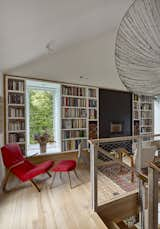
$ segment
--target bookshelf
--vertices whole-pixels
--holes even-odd
[[[81,142],[83,148],[88,148],[88,139],[94,139],[99,137],[98,133],[99,131],[99,89],[95,87],[91,87],[78,85],[65,84],[61,84],[61,93],[60,97],[61,101],[61,109],[60,113],[61,117],[61,151],[73,151],[78,150],[78,146]],[[26,101],[26,91],[27,79],[19,77],[11,76],[5,76],[5,124],[6,128],[5,139],[5,143],[15,143],[19,144],[21,148],[23,153],[27,155],[27,138],[28,134],[26,126],[28,121],[26,111],[27,113],[26,106],[27,106]]]
[[[149,96],[140,96],[133,94],[133,131],[133,135],[137,135],[153,133],[154,121],[154,105],[153,98]]]
[[[98,132],[98,88],[92,88],[85,86],[74,85],[70,85],[64,84],[62,87],[62,102],[61,106],[62,112],[61,111],[62,117],[62,128],[61,132],[62,142],[62,151],[70,151],[77,150],[80,143],[82,143],[83,148],[87,148],[88,146],[87,140],[91,138],[97,138],[98,136],[97,132]]]
[[[21,78],[8,76],[5,79],[5,91],[6,117],[6,143],[15,143],[19,144],[23,154],[25,154],[26,146],[26,138],[25,109],[25,80]]]
[[[99,137],[99,106],[99,92],[98,88],[96,88],[88,87],[88,136],[89,134],[88,138],[91,139],[95,139]]]

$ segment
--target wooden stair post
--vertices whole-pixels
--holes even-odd
[[[148,229],[157,229],[158,227],[158,175],[160,171],[160,168],[155,165],[155,164],[151,162],[150,165],[150,167],[148,169]]]

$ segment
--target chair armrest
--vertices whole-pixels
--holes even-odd
[[[9,173],[13,168],[18,167],[18,166],[23,164],[24,162],[25,161],[21,161],[17,163],[8,168]]]

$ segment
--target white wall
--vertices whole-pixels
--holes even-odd
[[[117,27],[109,32],[102,34],[95,38],[87,41],[84,41],[76,45],[73,44],[72,46],[62,50],[55,54],[47,54],[16,68],[9,71],[9,73],[22,76],[27,76],[36,77],[58,81],[62,81],[72,83],[76,83],[89,85],[93,85],[106,88],[122,90],[126,90],[120,80],[115,67],[114,56],[115,42]],[[80,75],[87,77],[89,79],[80,79]]]
[[[1,183],[4,176],[4,167],[2,162],[1,153],[0,154],[0,185],[1,187]],[[3,77],[1,73],[0,74],[0,96],[3,96]],[[4,134],[2,133],[0,133],[0,147],[3,145],[4,141]],[[0,115],[3,115],[3,113],[0,113]]]

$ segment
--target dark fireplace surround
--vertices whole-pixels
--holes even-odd
[[[132,134],[132,94],[128,92],[116,91],[112,90],[100,89],[99,92],[99,122],[100,120],[99,127],[99,134],[100,138],[116,137],[123,136],[128,136]]]

